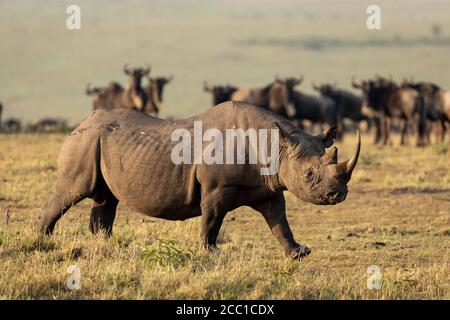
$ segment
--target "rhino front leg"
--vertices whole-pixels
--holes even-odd
[[[270,228],[272,233],[283,247],[285,251],[286,256],[296,259],[309,255],[311,251],[308,247],[299,244],[295,241],[287,220],[284,195],[280,192],[265,202],[251,207],[262,214]]]
[[[220,210],[214,210],[202,214],[201,236],[203,245],[208,250],[213,250],[217,249],[216,243],[218,235],[226,213],[220,212]]]

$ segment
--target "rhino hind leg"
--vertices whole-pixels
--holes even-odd
[[[100,231],[104,232],[106,236],[110,236],[112,233],[112,229],[116,213],[117,206],[119,201],[111,192],[106,185],[100,186],[93,197],[93,203],[91,209],[91,214],[89,228],[92,233],[96,234]]]
[[[88,141],[89,143],[82,141],[68,139],[63,146],[61,152],[62,155],[58,161],[58,170],[57,175],[56,190],[53,196],[46,202],[42,208],[42,217],[40,225],[40,231],[46,234],[51,234],[58,220],[73,206],[85,198],[95,196],[99,187],[105,185],[102,176],[99,163],[99,141]]]
[[[59,219],[74,205],[76,204],[84,198],[83,196],[79,196],[69,197],[63,195],[63,193],[56,192],[43,206],[42,211],[43,215],[41,220],[39,229],[43,233],[48,235],[53,233],[54,228]]]

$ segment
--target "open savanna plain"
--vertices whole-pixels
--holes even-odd
[[[182,222],[171,222],[145,217],[120,204],[112,238],[91,235],[88,229],[90,201],[86,200],[74,207],[61,219],[52,237],[39,236],[36,229],[41,215],[40,207],[54,189],[57,154],[65,138],[64,134],[14,135],[0,135],[0,213],[9,208],[9,221],[0,228],[0,299],[177,299],[181,298],[194,299],[450,299],[450,143],[439,144],[421,149],[411,146],[399,147],[396,140],[392,146],[382,148],[371,145],[372,136],[364,135],[361,157],[351,182],[347,200],[335,206],[316,206],[305,203],[286,192],[288,218],[296,239],[312,249],[311,255],[299,261],[287,259],[261,216],[250,208],[240,208],[227,215],[219,237],[220,252],[208,253],[201,248],[199,238],[200,219],[196,218]],[[81,270],[81,290],[67,290],[68,268],[76,264]],[[369,290],[367,268],[373,264],[380,268],[382,281],[380,290]],[[343,143],[338,144],[341,159],[353,150],[354,136],[349,133]]]
[[[357,0],[336,1],[332,0],[249,0],[205,1],[201,0],[143,1],[78,0],[82,15],[82,29],[73,31],[66,28],[66,8],[74,1],[68,0],[12,1],[0,1],[0,79],[1,91],[0,100],[4,106],[4,119],[11,117],[21,118],[25,122],[49,116],[67,118],[72,125],[78,122],[91,111],[91,100],[84,94],[86,85],[103,86],[114,80],[126,85],[128,81],[122,70],[125,63],[135,66],[152,64],[151,76],[174,74],[174,80],[166,87],[161,116],[187,117],[202,112],[211,102],[211,96],[203,91],[203,82],[208,80],[212,84],[231,84],[240,87],[266,86],[276,76],[305,76],[305,81],[297,89],[312,94],[311,82],[336,82],[340,88],[351,89],[351,77],[366,79],[378,74],[392,77],[397,81],[412,77],[417,81],[430,81],[450,90],[449,69],[450,25],[448,1],[436,0],[426,1],[420,0],[400,1],[378,0],[377,4],[382,8],[382,30],[370,31],[366,26],[366,8],[373,2]]]

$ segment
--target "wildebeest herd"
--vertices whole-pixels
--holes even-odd
[[[204,91],[211,94],[213,106],[226,101],[240,101],[266,109],[286,118],[302,129],[312,129],[314,125],[336,127],[338,141],[347,130],[349,122],[353,127],[364,121],[368,130],[374,130],[374,143],[384,145],[390,143],[390,131],[395,130],[400,132],[402,145],[407,143],[407,135],[416,134],[416,146],[423,146],[431,143],[431,132],[435,131],[436,141],[443,142],[450,127],[450,92],[431,82],[416,82],[404,79],[400,84],[384,77],[376,76],[371,79],[356,81],[353,77],[351,83],[353,88],[362,91],[359,95],[330,83],[317,84],[313,83],[312,87],[319,95],[305,94],[299,87],[303,82],[303,77],[280,78],[278,76],[264,87],[241,88],[230,84],[222,85],[211,85],[204,81]],[[123,72],[128,78],[128,85],[125,87],[115,80],[104,87],[87,85],[85,93],[92,98],[92,110],[103,109],[128,108],[158,117],[162,106],[165,86],[173,80],[173,76],[163,77],[150,77],[150,66],[133,68],[124,65]],[[3,132],[17,132],[23,130],[29,132],[50,132],[68,128],[65,120],[48,117],[29,123],[23,129],[19,119],[11,118],[1,123],[2,106],[0,103],[0,121]]]
[[[312,123],[325,124],[337,127],[337,139],[341,138],[346,129],[344,119],[350,120],[357,125],[362,121],[366,122],[368,129],[375,127],[375,142],[384,145],[388,144],[391,130],[400,122],[401,140],[402,145],[406,143],[406,137],[408,133],[417,133],[417,146],[423,146],[431,142],[431,131],[435,129],[437,141],[444,141],[450,122],[450,92],[441,88],[436,84],[425,82],[415,82],[411,80],[405,80],[400,84],[383,77],[377,76],[372,79],[358,81],[352,80],[352,87],[361,90],[361,95],[357,95],[349,91],[338,88],[335,84],[313,84],[313,89],[319,92],[319,96],[305,94],[294,88],[302,83],[303,78],[288,78],[282,79],[276,78],[274,82],[260,88],[238,88],[229,84],[225,85],[214,85],[204,84],[204,90],[212,94],[213,100],[213,105],[229,100],[242,101],[267,109],[291,120],[302,128],[304,120],[308,120]]]

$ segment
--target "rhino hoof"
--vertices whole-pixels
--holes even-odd
[[[289,256],[294,259],[299,259],[308,255],[311,253],[311,249],[305,246],[301,245],[300,246],[290,251]]]

